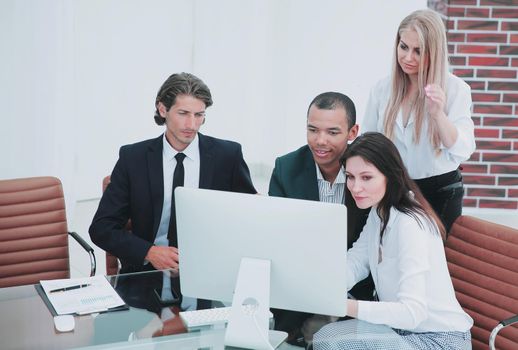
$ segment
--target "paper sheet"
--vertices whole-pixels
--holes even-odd
[[[104,276],[100,275],[91,277],[70,279],[50,280],[42,280],[40,283],[48,298],[58,315],[69,314],[85,314],[97,312],[106,311],[111,308],[126,305]],[[89,286],[63,291],[51,292],[51,291],[79,285],[87,285]]]

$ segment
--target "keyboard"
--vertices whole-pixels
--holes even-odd
[[[231,306],[225,307],[200,310],[184,311],[180,312],[180,316],[184,323],[187,328],[207,326],[227,323],[232,307]],[[255,305],[248,305],[244,307],[246,313],[248,308],[248,312],[252,313]],[[273,319],[273,314],[269,311],[269,317]]]

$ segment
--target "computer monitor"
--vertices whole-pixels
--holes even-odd
[[[175,193],[181,289],[183,295],[199,298],[227,302],[236,301],[234,292],[243,258],[252,258],[269,264],[269,281],[250,286],[260,278],[261,272],[241,272],[241,284],[247,285],[251,295],[269,283],[269,307],[336,316],[344,316],[346,311],[347,285],[346,278],[347,214],[345,205],[211,190],[178,187]]]

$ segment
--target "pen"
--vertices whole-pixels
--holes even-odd
[[[90,286],[92,284],[81,284],[79,285],[75,285],[67,287],[60,288],[52,290],[50,290],[50,293],[61,292],[73,290]]]
[[[92,309],[87,309],[76,312],[76,315],[80,316],[83,315],[91,314],[96,313],[100,313],[107,312],[108,310],[108,308],[104,308],[100,307],[102,308]]]

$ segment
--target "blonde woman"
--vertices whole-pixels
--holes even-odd
[[[403,19],[397,31],[392,72],[391,76],[378,82],[371,92],[362,126],[363,131],[377,131],[383,133],[394,142],[400,153],[411,177],[443,222],[447,231],[462,211],[462,200],[464,192],[461,174],[459,170],[460,163],[468,159],[475,150],[474,125],[471,116],[471,94],[470,87],[460,79],[448,72],[447,44],[444,24],[438,14],[430,10],[418,10]]]

